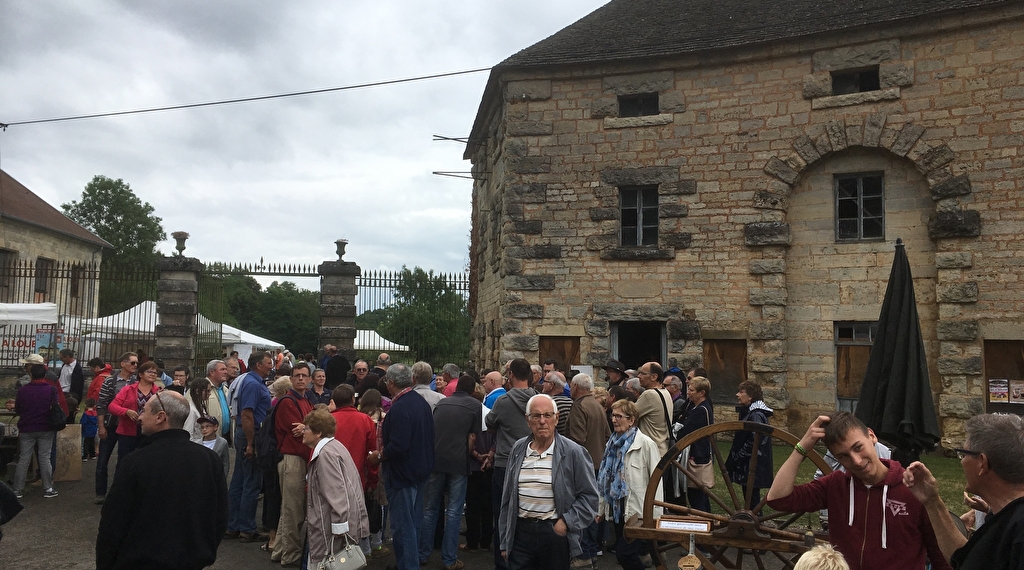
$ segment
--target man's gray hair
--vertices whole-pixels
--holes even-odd
[[[626,384],[627,389],[633,390],[638,393],[644,392],[644,389],[640,382],[639,378],[630,378]]]
[[[532,364],[534,365],[531,365],[531,371],[535,374],[543,374],[543,369],[540,365],[536,364]]]
[[[594,389],[594,381],[590,375],[583,373],[579,373],[574,376],[571,381],[570,384],[577,387],[582,390],[591,391]]]
[[[418,384],[430,384],[433,378],[433,370],[431,365],[424,361],[417,361],[412,367],[412,372],[413,380]]]
[[[965,423],[966,445],[971,451],[984,453],[994,474],[1007,483],[1018,485],[1024,483],[1024,419],[1014,414],[983,414],[974,416]]]
[[[682,382],[678,376],[672,375],[666,377],[671,385],[681,390],[682,390]]]
[[[550,383],[556,386],[560,390],[564,390],[565,382],[563,376],[557,370],[552,372],[548,373],[544,380],[545,383]]]
[[[218,364],[224,364],[226,367],[226,361],[215,359],[208,362],[206,366],[206,375],[209,376],[216,368]]]
[[[385,379],[390,379],[396,387],[405,388],[412,385],[412,373],[408,366],[400,363],[389,366],[385,375]]]
[[[377,359],[376,364],[380,366],[390,366],[392,363],[391,359],[389,355],[385,353],[381,353]]]
[[[168,424],[171,429],[182,429],[187,418],[190,412],[190,408],[186,399],[181,395],[169,390],[165,390],[154,394],[154,396],[148,404],[154,407],[161,406],[165,412],[168,418]],[[160,399],[154,402],[152,400],[156,398],[158,393]],[[159,412],[159,408],[155,411]]]
[[[552,397],[546,394],[541,393],[533,396],[529,399],[526,405],[525,412],[528,416],[532,411],[534,402],[540,398],[544,398],[548,400],[551,404],[554,412],[557,414],[557,406],[554,401]]]
[[[458,378],[460,374],[460,368],[456,364],[452,363],[448,363],[443,366],[442,371],[443,373],[447,373],[450,377],[454,378]]]

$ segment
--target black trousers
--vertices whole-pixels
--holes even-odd
[[[468,548],[473,549],[481,548],[485,549],[490,547],[493,536],[493,516],[491,502],[492,470],[472,472],[469,476],[467,486],[465,518],[466,516],[466,541]]]
[[[508,570],[568,570],[570,566],[570,551],[567,537],[557,535],[553,529],[555,520],[539,521],[541,520],[518,518],[516,528],[507,563]]]
[[[499,525],[498,517],[499,519],[504,479],[506,468],[502,468],[494,467],[492,477],[492,488],[491,492],[493,533],[493,555],[495,566],[495,570],[506,570],[507,567],[505,559],[501,556],[500,546]]]

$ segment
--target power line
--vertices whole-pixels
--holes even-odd
[[[70,116],[27,120],[4,123],[0,122],[0,131],[12,126],[48,123],[149,113],[162,111],[188,109],[223,105],[310,95],[420,81],[462,75],[472,74],[489,71],[490,67],[442,73],[344,86],[283,93],[279,94],[256,96],[207,102],[173,105],[149,108]]]

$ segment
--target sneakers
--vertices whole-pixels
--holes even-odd
[[[56,490],[51,487],[51,488],[48,489],[44,491],[43,496],[45,498],[53,498],[58,496],[58,494]]]
[[[96,505],[101,505],[104,503],[105,499],[105,495],[97,495],[94,501],[95,506]]]
[[[570,568],[577,569],[590,569],[593,567],[593,563],[592,559],[574,558],[570,564]]]
[[[23,491],[15,491],[15,498],[19,500],[23,498]]]
[[[82,456],[82,462],[85,463],[89,461],[89,459],[90,458]]]
[[[464,570],[464,562],[458,559],[452,564],[443,566],[444,570]]]
[[[375,547],[371,551],[371,558],[378,558],[385,557],[391,554],[391,550],[387,548],[382,546]]]

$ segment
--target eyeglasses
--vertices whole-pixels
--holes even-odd
[[[137,361],[127,361],[127,363],[125,364],[137,366],[139,363],[139,361],[135,360]]]
[[[538,421],[542,419],[546,420],[550,420],[554,418],[557,414],[553,412],[546,413],[532,413],[527,415],[531,420]]]
[[[954,451],[957,455],[959,459],[963,459],[966,456],[976,456],[981,455],[982,452],[974,451],[962,448],[955,448]]]
[[[368,370],[368,368],[357,368],[356,367],[355,372],[367,372]]]
[[[630,416],[614,413],[610,415],[612,419],[619,419],[617,420],[629,419],[632,417]]]

